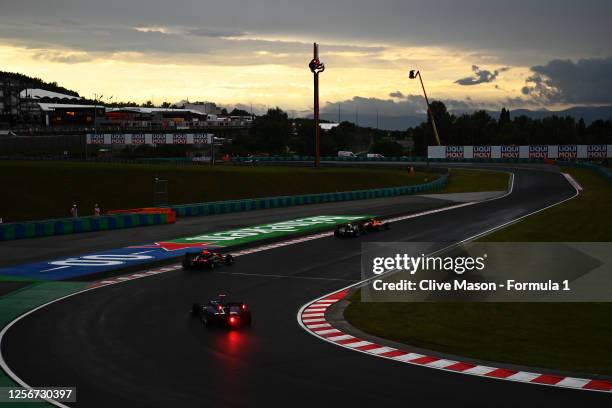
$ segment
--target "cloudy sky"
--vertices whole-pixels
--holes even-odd
[[[430,98],[443,100],[453,107],[515,107],[559,109],[574,105],[612,105],[612,0],[516,0],[512,1],[452,0],[227,0],[219,1],[197,0],[0,0],[0,70],[21,72],[59,83],[90,97],[97,92],[118,100],[148,101],[211,100],[224,105],[245,104],[261,108],[278,105],[297,114],[311,109],[312,77],[307,67],[312,51],[312,41],[320,42],[321,58],[327,69],[321,76],[321,98],[329,110],[341,103],[347,109],[359,104],[380,110],[384,114],[411,114],[423,109],[420,86],[406,77],[409,69],[421,69]]]

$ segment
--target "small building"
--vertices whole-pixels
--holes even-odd
[[[20,105],[19,91],[22,85],[19,80],[8,77],[0,77],[0,122],[13,122],[19,113],[19,103]]]
[[[54,98],[72,100],[82,100],[81,97],[60,93],[37,88],[28,88],[21,90],[19,95],[21,99],[25,99],[40,100],[46,98]]]
[[[328,131],[340,125],[338,124],[340,123],[320,123],[320,127],[322,131]]]
[[[38,103],[43,122],[47,126],[94,126],[94,121],[98,118],[103,118],[105,115],[105,107],[101,105],[88,105],[70,104],[48,103]]]
[[[188,102],[184,102],[182,105],[184,109],[192,110],[199,112],[203,114],[208,114],[217,115],[221,112],[214,102],[196,102],[192,103]]]
[[[201,126],[217,121],[216,115],[208,114],[190,109],[162,108],[141,107],[123,107],[108,110],[106,114],[106,124],[124,127],[150,127],[173,128],[187,128]]]

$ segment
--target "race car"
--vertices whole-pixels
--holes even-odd
[[[251,325],[252,319],[250,310],[245,302],[225,301],[225,295],[219,295],[218,300],[211,300],[206,304],[194,303],[192,306],[192,316],[201,318],[202,324],[206,327],[217,326],[232,329]]]
[[[388,222],[384,222],[377,218],[372,218],[362,222],[360,225],[360,229],[365,233],[373,231],[389,230],[390,229],[390,225]]]
[[[390,224],[388,222],[384,222],[376,218],[372,218],[365,220],[358,223],[350,223],[338,225],[333,233],[337,237],[357,237],[362,234],[366,234],[373,231],[380,231],[383,229],[387,230],[390,228]]]
[[[213,269],[222,265],[232,265],[234,260],[231,254],[223,254],[211,251],[205,249],[200,252],[189,252],[185,254],[182,263],[183,269]]]
[[[348,223],[346,224],[342,224],[337,226],[334,232],[334,236],[339,237],[358,237],[361,233],[361,229],[359,225],[354,223]]]

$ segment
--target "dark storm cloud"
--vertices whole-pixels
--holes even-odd
[[[327,114],[337,114],[339,104],[342,113],[350,116],[351,112],[355,112],[358,110],[360,114],[377,112],[381,115],[392,117],[423,115],[426,111],[426,103],[424,97],[420,95],[404,95],[399,91],[395,92],[403,95],[400,100],[374,98],[355,96],[353,98],[339,101],[327,101],[321,111]],[[443,101],[450,111],[461,112],[472,111],[476,109],[487,108],[492,107],[488,104],[467,100],[445,99]]]
[[[488,70],[482,70],[477,66],[473,64],[472,68],[474,75],[469,77],[461,78],[454,82],[460,85],[467,86],[493,82],[497,77],[500,73],[509,70],[509,67],[503,67],[499,69],[492,72]]]
[[[398,90],[399,91],[392,92],[388,95],[393,98],[403,99],[405,97],[403,93],[402,92]]]
[[[533,75],[528,78],[525,85],[522,89],[522,93],[534,100],[543,103],[566,103],[605,104],[612,103],[612,57],[606,58],[581,59],[576,62],[569,60],[553,60],[544,65],[532,67]]]
[[[54,40],[46,37],[44,30],[31,32],[32,22],[43,20],[70,26],[70,20],[86,27],[102,27],[111,34],[116,29],[144,26],[181,27],[187,30],[203,30],[204,38],[216,38],[226,33],[248,33],[255,37],[301,38],[329,43],[354,44],[434,45],[457,48],[500,57],[504,64],[532,64],[559,56],[575,58],[583,56],[612,55],[612,26],[609,21],[612,14],[612,3],[608,0],[540,0],[516,0],[509,2],[482,0],[457,1],[453,0],[414,0],[410,1],[382,0],[375,2],[368,0],[260,0],[256,2],[242,0],[225,0],[221,3],[208,0],[184,0],[177,2],[162,0],[56,0],[49,6],[41,6],[41,1],[31,0],[10,1],[0,0],[0,27],[10,24],[10,32],[0,32],[0,38],[25,39],[42,42]],[[86,52],[97,46],[91,30],[82,33],[78,38],[65,42],[72,46],[77,44]],[[161,42],[148,44],[148,48],[171,53],[177,43],[169,44]],[[137,47],[141,44],[130,37],[116,38]]]

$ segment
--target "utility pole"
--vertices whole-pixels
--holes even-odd
[[[315,168],[320,168],[320,127],[319,120],[320,122],[319,101],[319,74],[325,70],[324,64],[319,60],[318,49],[318,43],[313,43],[313,58],[309,64],[309,68],[313,74],[314,78],[314,111],[315,133]]]
[[[103,95],[99,95],[95,93],[94,94],[94,136],[97,140],[97,110],[98,100],[102,98]],[[86,135],[85,148],[85,159],[87,162],[88,158],[88,150],[87,137]]]

